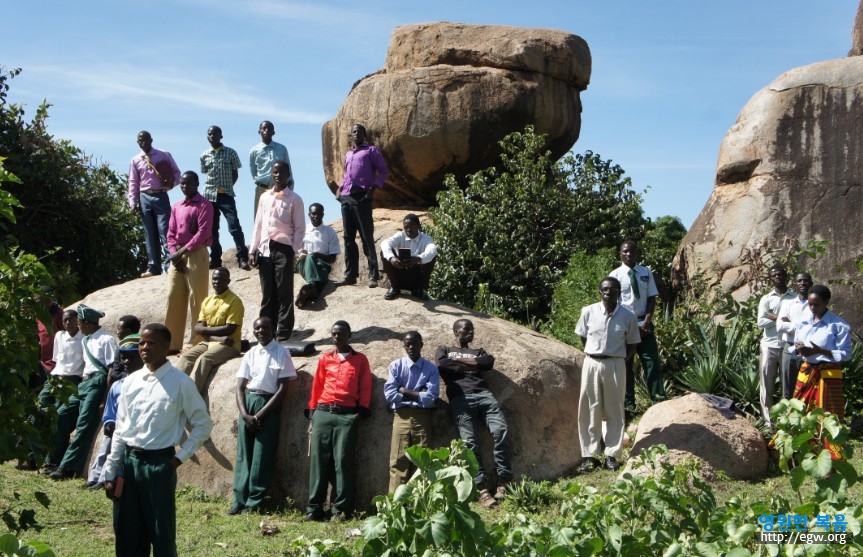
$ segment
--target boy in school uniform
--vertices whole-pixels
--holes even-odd
[[[254,335],[259,342],[245,354],[237,374],[236,401],[239,411],[237,446],[234,480],[234,504],[226,513],[230,515],[253,513],[259,510],[272,477],[275,466],[275,455],[278,444],[280,420],[280,406],[287,392],[287,382],[297,378],[295,367],[287,349],[274,340],[273,321],[267,317],[260,317],[253,324]]]

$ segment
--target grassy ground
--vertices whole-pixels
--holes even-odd
[[[230,505],[230,501],[209,496],[198,488],[185,486],[178,491],[178,552],[185,557],[243,557],[293,555],[289,548],[290,542],[298,537],[344,540],[358,540],[352,532],[360,527],[362,521],[354,520],[339,524],[301,522],[302,514],[296,510],[278,511],[268,515],[250,515],[228,516],[224,513]],[[55,482],[31,472],[16,471],[11,464],[0,465],[0,510],[14,500],[14,492],[20,494],[20,508],[37,508],[37,520],[44,527],[41,532],[28,531],[23,534],[23,539],[38,539],[51,545],[59,557],[100,557],[113,555],[114,538],[112,528],[111,504],[102,491],[94,492],[81,489],[82,480]],[[759,482],[742,482],[726,479],[714,483],[714,492],[719,502],[737,496],[750,501],[767,500],[773,495],[781,495],[793,502],[797,501],[787,477],[775,469],[769,477]],[[613,482],[616,475],[607,471],[599,471],[575,481],[584,481],[602,490]],[[508,511],[509,504],[490,511],[476,507],[487,523],[491,523]],[[39,506],[33,495],[37,491],[45,492],[52,501],[48,510]],[[861,442],[854,441],[855,455],[852,462],[862,475]],[[266,526],[278,528],[278,533],[266,536],[261,533],[261,522]],[[852,487],[851,494],[863,498],[863,484]],[[540,515],[556,513],[554,506],[536,509]],[[571,478],[548,485],[553,493]]]

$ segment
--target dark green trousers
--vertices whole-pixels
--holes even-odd
[[[664,388],[661,363],[659,358],[657,341],[655,335],[651,334],[642,336],[641,342],[636,347],[636,352],[643,368],[649,395],[653,404],[665,400],[666,396]],[[626,361],[626,382],[625,409],[635,409],[635,388],[634,359],[629,357]]]
[[[99,406],[102,402],[107,384],[107,373],[97,372],[87,380],[83,380],[78,386],[77,394],[69,399],[68,403],[58,410],[58,420],[54,452],[49,463],[56,464],[55,458],[62,458],[59,465],[62,469],[78,473],[83,472],[86,464],[86,459],[91,449],[95,435],[100,428],[101,418],[99,411]],[[70,443],[69,435],[74,429],[75,433]]]
[[[241,418],[238,423],[237,449],[234,474],[234,506],[242,508],[259,508],[272,478],[275,467],[275,455],[278,444],[280,421],[280,413],[278,409],[264,416],[261,429],[256,432],[249,432]],[[246,392],[245,399],[247,411],[252,416],[261,409],[273,395],[263,395]]]
[[[355,481],[354,455],[356,446],[357,414],[335,414],[316,410],[312,417],[312,441],[310,467],[310,494],[307,513],[322,513],[326,497],[329,478],[334,474],[336,482],[332,507],[332,512],[341,512],[347,515],[353,510],[353,500]]]
[[[27,458],[30,462],[38,463],[43,457],[48,464],[57,465],[62,459],[69,442],[69,437],[71,430],[67,431],[62,444],[62,451],[58,451],[56,446],[57,436],[57,414],[64,405],[53,396],[53,385],[58,385],[63,382],[68,382],[76,386],[82,381],[81,376],[56,376],[48,378],[38,396],[39,406],[45,410],[38,413],[34,418],[36,426],[54,432],[51,448],[42,447],[40,451],[36,446]],[[48,407],[54,407],[54,412],[49,411]]]
[[[113,503],[113,514],[116,557],[149,557],[151,546],[153,557],[177,557],[176,540],[176,509],[175,496],[177,480],[176,472],[171,464],[174,452],[170,450],[158,456],[135,456],[128,448],[122,459],[123,465],[124,487],[121,497]]]

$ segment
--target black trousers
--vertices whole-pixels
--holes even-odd
[[[429,285],[430,278],[436,261],[436,258],[429,262],[429,263],[407,269],[399,269],[393,266],[384,254],[381,254],[384,272],[388,279],[392,288],[396,290],[409,290],[413,292],[417,290],[427,290]]]
[[[293,290],[294,258],[293,247],[269,239],[270,257],[259,257],[259,272],[262,294],[260,317],[269,317],[274,324],[276,340],[287,340],[292,334],[294,323]]]
[[[369,279],[380,280],[379,270],[374,237],[374,227],[371,201],[364,195],[353,195],[351,196],[340,196],[343,225],[344,229],[343,236],[345,248],[345,273],[344,278],[357,279],[359,272],[359,252],[356,239],[358,231],[363,245],[363,253],[368,260]]]

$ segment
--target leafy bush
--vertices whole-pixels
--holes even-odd
[[[435,224],[428,230],[445,257],[438,261],[430,289],[435,296],[518,322],[536,325],[546,319],[551,308],[554,285],[562,276],[574,251],[592,254],[603,248],[614,247],[625,237],[638,236],[645,223],[641,206],[641,196],[633,191],[631,181],[620,167],[589,151],[582,155],[568,156],[555,164],[545,146],[545,138],[529,127],[523,132],[512,133],[502,140],[501,164],[469,176],[463,189],[452,175],[445,180],[446,189],[437,195],[438,206],[428,212]]]

